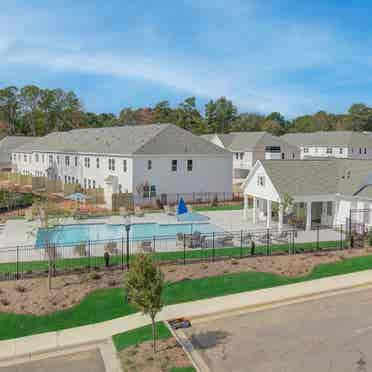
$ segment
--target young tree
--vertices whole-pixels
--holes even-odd
[[[164,275],[156,264],[152,256],[148,254],[137,254],[131,262],[130,268],[125,277],[125,285],[126,295],[130,302],[134,304],[143,314],[147,314],[151,317],[153,340],[153,351],[156,352],[156,340],[157,338],[155,320],[157,313],[163,308],[163,302],[162,295],[164,284]]]

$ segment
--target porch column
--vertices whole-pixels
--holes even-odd
[[[244,194],[244,203],[243,216],[244,220],[247,220],[248,216],[248,195]]]
[[[311,230],[311,224],[312,220],[311,211],[311,203],[309,200],[306,204],[306,230],[309,231]]]
[[[284,209],[282,203],[279,203],[278,216],[278,228],[279,232],[281,232],[283,228],[283,223]]]
[[[271,200],[267,200],[267,213],[266,226],[268,229],[271,228],[272,213],[271,204],[272,204]]]
[[[255,225],[257,222],[257,198],[255,197],[253,197],[253,224]]]

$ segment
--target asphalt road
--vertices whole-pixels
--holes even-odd
[[[97,350],[92,351],[88,351],[57,357],[10,366],[0,368],[0,372],[106,372],[100,352]]]
[[[346,294],[254,313],[249,313],[231,318],[214,320],[209,323],[203,323],[195,324],[186,332],[194,346],[198,350],[213,372],[329,372],[359,372],[372,371],[372,289]]]

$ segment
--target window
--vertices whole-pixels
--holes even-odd
[[[68,168],[70,164],[70,157],[69,156],[65,156],[65,164]]]
[[[89,157],[85,157],[84,160],[84,164],[86,168],[90,168],[90,158]]]
[[[156,197],[156,187],[155,185],[151,185],[150,190],[150,197]]]
[[[281,151],[281,147],[279,146],[266,146],[265,151],[271,153],[280,153]]]
[[[42,163],[45,163],[45,156],[43,153],[42,158]]]
[[[148,160],[147,169],[150,170],[152,169],[152,160]]]
[[[88,179],[84,178],[84,189],[88,188],[87,187],[87,180]]]
[[[75,177],[72,177],[72,182],[74,185],[75,181]]]
[[[333,214],[333,205],[332,201],[328,201],[327,204],[327,216],[332,216]]]
[[[177,171],[177,160],[172,160],[172,164],[171,169],[174,173],[175,172]]]
[[[108,159],[108,166],[109,170],[114,171],[115,169],[115,159]]]
[[[364,148],[364,154],[367,154],[367,150],[368,149]]]
[[[24,154],[24,162],[27,162],[27,156],[28,155]]]
[[[281,155],[281,159],[284,160],[285,158],[285,153],[282,153]]]
[[[359,148],[359,154],[362,154],[362,150],[363,149]]]
[[[123,185],[119,184],[119,193],[122,193],[122,186]]]
[[[150,187],[147,185],[145,185],[143,189],[143,197],[145,197],[145,198],[150,196]]]
[[[51,155],[49,155],[49,164],[52,164],[53,162],[53,156]]]
[[[354,153],[354,148],[351,148],[351,152]]]
[[[92,183],[93,185],[94,190],[96,187],[96,182],[94,179]]]
[[[64,181],[67,185],[67,176],[64,176]]]
[[[89,178],[88,183],[88,187],[90,190],[91,186],[91,181]]]
[[[339,154],[343,154],[343,148],[340,148],[339,150]]]
[[[258,186],[264,187],[265,185],[265,176],[258,176],[257,181]]]
[[[72,177],[68,176],[68,183],[71,183],[71,178]]]
[[[240,160],[243,160],[244,153],[240,153]]]
[[[239,153],[237,153],[235,155],[237,161],[239,158]]]
[[[127,172],[127,161],[125,158],[123,161],[123,172]]]
[[[79,166],[78,165],[78,158],[76,155],[74,158],[75,167]]]
[[[99,158],[96,158],[96,167],[97,169],[100,168],[100,163]]]
[[[14,161],[16,161],[16,154],[14,154],[13,157]]]
[[[295,153],[292,153],[292,159],[295,159]]]
[[[330,147],[329,146],[326,150],[326,154],[332,154],[332,148]]]
[[[187,169],[190,173],[193,169],[193,160],[187,160]]]
[[[35,160],[38,164],[39,160],[39,154],[35,154]]]
[[[306,147],[302,150],[304,150],[304,153],[308,153],[309,151],[310,150]]]

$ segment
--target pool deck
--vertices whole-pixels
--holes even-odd
[[[6,254],[6,248],[20,246],[35,246],[37,230],[41,222],[37,220],[29,222],[24,219],[17,219],[15,220],[8,220],[5,226],[0,232],[0,262],[5,262],[14,261],[14,250]],[[243,214],[241,210],[236,210],[232,211],[215,211],[203,212],[201,213],[209,218],[209,223],[217,226],[228,232],[233,231],[237,232],[242,230],[247,231],[263,231],[266,227],[264,223],[253,225],[252,220],[251,210],[247,220],[243,220]],[[179,222],[175,216],[170,216],[163,213],[149,213],[142,217],[131,216],[131,223],[147,223],[172,224],[187,223],[185,222]],[[105,223],[112,224],[125,224],[125,218],[118,216],[101,218],[76,220],[70,217],[58,221],[60,224],[101,224]],[[307,242],[316,241],[317,237],[317,231],[299,231],[295,242]],[[320,241],[339,240],[339,233],[331,229],[327,230],[322,230],[319,237]],[[174,251],[180,249],[170,242],[166,242],[158,247],[160,251]],[[37,259],[41,259],[39,252],[35,252],[29,255],[30,260]],[[275,223],[272,228],[276,228]],[[289,227],[284,225],[284,229]],[[37,249],[32,250],[37,251]]]

